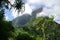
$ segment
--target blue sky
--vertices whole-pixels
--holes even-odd
[[[6,20],[13,20],[14,19],[11,13],[13,12],[9,11],[11,10],[5,9],[5,14],[7,18]]]
[[[37,14],[37,17],[44,16],[48,16],[49,17],[54,16],[54,21],[60,24],[60,0],[25,0],[26,4],[25,2],[25,12],[24,10],[23,14],[19,13],[21,14],[18,15],[18,12],[14,10],[17,10],[13,8],[10,10],[5,9],[7,10],[5,10],[6,16],[6,17],[8,20],[12,20],[18,16],[22,16],[21,15],[26,14],[26,13],[31,15],[31,13],[32,11],[37,9],[41,7],[43,7],[43,11],[42,12]],[[8,0],[11,1],[12,5],[14,2],[14,0],[12,1],[13,0]]]

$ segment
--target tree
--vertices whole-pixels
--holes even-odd
[[[15,0],[14,4],[11,4],[12,3],[8,0],[0,0],[0,8],[2,9],[4,7],[8,9],[10,4],[11,8],[12,7],[15,7],[17,9],[21,9],[23,3],[22,0]]]
[[[16,38],[16,40],[37,40],[35,38],[31,37],[30,36],[30,35],[23,33],[22,34],[20,33]]]
[[[58,38],[58,36],[56,36],[60,33],[57,34],[58,28],[60,29],[59,27],[59,23],[58,25],[54,20],[53,22],[53,18],[44,17],[40,17],[42,18],[38,18],[34,23],[33,21],[33,26],[35,26],[38,32],[38,30],[41,30],[43,35],[42,34],[43,40],[57,40]]]
[[[28,24],[23,27],[23,31],[24,30],[29,33],[33,35],[35,35],[35,37],[39,37],[43,39],[40,40],[58,40],[60,37],[60,36],[58,36],[60,33],[59,31],[60,29],[59,25],[60,27],[59,23],[58,25],[54,20],[53,22],[53,18],[45,17],[41,17],[39,18],[34,21],[30,23],[29,22],[29,26],[27,26]]]
[[[14,30],[15,30],[10,21],[6,21],[4,20],[4,16],[5,12],[4,14],[4,8],[9,9],[10,9],[13,7],[17,9],[18,10],[22,9],[21,8],[23,3],[22,4],[22,0],[15,0],[14,4],[11,4],[9,0],[0,0],[0,40],[9,40],[9,38],[15,36],[13,34]],[[9,8],[9,4],[11,7],[11,8]]]
[[[0,12],[0,40],[8,40],[8,38],[13,36],[12,33],[14,32],[14,28],[11,23],[12,22],[5,21],[4,18],[4,11],[2,9]]]

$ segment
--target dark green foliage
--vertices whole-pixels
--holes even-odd
[[[11,22],[7,22],[3,21],[4,22],[0,22],[0,40],[8,40],[8,38],[14,36],[12,34],[14,31],[14,27],[9,23]]]
[[[4,17],[4,11],[2,9],[0,12],[0,21],[2,21]]]
[[[22,0],[16,0],[15,2],[15,6],[18,10],[22,8],[22,3],[23,5]]]
[[[11,23],[11,22],[6,21],[2,20],[4,19],[4,12],[2,11],[0,11],[0,40],[8,40],[8,38],[13,36],[12,33],[14,32],[14,28]]]
[[[5,8],[9,9],[9,4],[11,7],[12,8],[13,7],[19,10],[20,10],[23,4],[22,0],[15,0],[14,4],[11,4],[9,0],[0,0],[0,8],[6,7]],[[11,1],[12,1],[13,0],[11,0]]]
[[[16,38],[16,40],[35,40],[35,38],[31,37],[29,36],[31,35],[25,34],[19,34]]]

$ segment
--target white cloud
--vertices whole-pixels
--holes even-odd
[[[8,20],[8,17],[6,15],[5,20]]]
[[[11,4],[14,4],[15,0],[9,0]]]
[[[23,13],[19,12],[18,14],[18,10],[17,10],[14,8],[11,9],[11,12],[13,13],[11,13],[14,18],[19,17],[17,16],[22,16],[24,14],[30,14],[31,15],[32,10],[28,4],[25,4],[25,11]]]
[[[25,12],[24,10],[23,14],[31,14],[32,10],[30,6],[28,5],[30,4],[25,4]]]
[[[34,4],[42,2],[42,0],[27,0],[27,3],[30,4]]]
[[[13,13],[11,13],[14,18],[16,18],[18,15],[18,13],[16,9],[14,8],[12,8],[11,11]]]
[[[60,16],[56,16],[54,19],[55,21],[56,22],[60,24]]]
[[[60,20],[60,0],[27,0],[27,2],[30,6],[32,10],[39,9],[37,8],[42,7],[43,4],[44,7],[42,12],[37,14],[37,17],[41,16],[44,15],[42,16],[47,16],[51,17],[52,14],[55,18],[54,17],[55,21]],[[58,16],[59,16],[59,17],[58,18]],[[60,24],[60,21],[59,22]]]
[[[9,21],[9,17],[8,16],[7,17],[5,13],[4,17],[5,15],[4,20],[5,20]]]

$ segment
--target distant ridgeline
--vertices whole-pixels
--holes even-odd
[[[44,8],[40,8],[38,9],[33,11],[32,14],[33,15],[25,14],[16,18],[12,21],[13,26],[18,26],[19,27],[24,25],[35,20],[36,18],[36,14],[41,12],[43,9]]]

